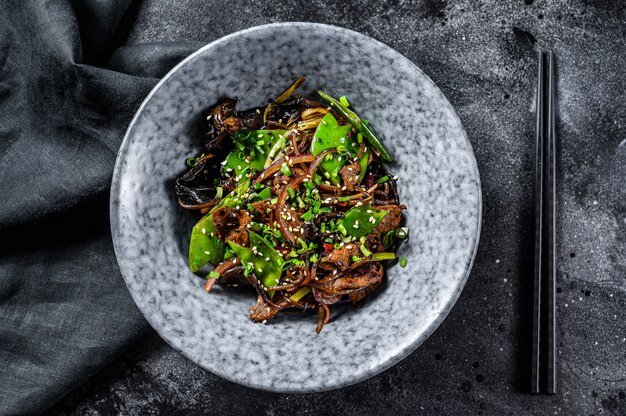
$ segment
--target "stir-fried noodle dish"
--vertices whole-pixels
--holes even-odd
[[[266,105],[246,110],[237,110],[237,97],[226,98],[210,108],[206,116],[207,127],[204,152],[185,161],[189,168],[176,182],[176,197],[181,208],[198,212],[199,220],[192,230],[189,251],[189,267],[195,273],[207,269],[205,289],[209,293],[216,283],[236,287],[253,287],[258,299],[248,314],[253,321],[265,323],[285,309],[314,310],[317,315],[317,333],[329,322],[333,305],[359,302],[379,287],[384,277],[384,263],[399,261],[401,267],[406,266],[406,258],[395,259],[398,244],[408,237],[408,229],[401,226],[403,207],[400,203],[396,185],[397,178],[386,171],[383,162],[392,162],[391,156],[374,133],[371,124],[355,113],[346,97],[336,99],[322,91],[318,91],[319,100],[302,97],[294,92],[305,79],[301,77]]]

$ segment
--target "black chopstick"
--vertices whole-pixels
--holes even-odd
[[[552,51],[546,53],[540,50],[538,60],[538,75],[536,117],[536,141],[534,198],[535,202],[535,239],[533,315],[531,393],[543,393],[554,394],[556,390],[556,336],[555,291],[556,281],[555,246],[555,197],[556,191],[555,172],[556,168],[555,145],[555,88],[554,55]],[[547,58],[547,75],[544,62]]]
[[[555,207],[556,185],[555,172],[556,168],[555,145],[555,85],[554,52],[548,51],[548,72],[549,76],[547,130],[548,143],[547,150],[547,195],[545,203],[547,218],[547,312],[547,355],[546,394],[554,394],[556,390],[556,319],[555,306],[556,276],[555,251]]]
[[[543,227],[543,170],[544,124],[544,99],[545,93],[543,59],[543,52],[540,50],[538,61],[537,89],[536,104],[536,136],[535,169],[534,202],[535,200],[535,238],[534,271],[533,316],[532,357],[532,368],[531,393],[540,393],[540,355],[541,304],[542,245]]]

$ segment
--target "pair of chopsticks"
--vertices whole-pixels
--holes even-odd
[[[536,102],[536,144],[535,167],[535,238],[534,283],[532,369],[531,392],[553,394],[556,390],[556,350],[555,281],[556,277],[555,254],[555,137],[555,85],[554,52],[539,51],[538,60],[538,82]]]

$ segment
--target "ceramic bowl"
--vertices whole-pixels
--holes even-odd
[[[481,196],[479,176],[473,151],[455,111],[439,89],[419,68],[390,47],[357,32],[327,25],[306,23],[279,23],[247,29],[221,38],[192,54],[166,75],[146,98],[129,127],[118,154],[111,190],[111,222],[115,251],[126,284],[139,309],[162,338],[196,364],[228,380],[264,390],[284,392],[309,392],[333,389],[363,380],[393,365],[417,348],[439,325],[455,303],[468,277],[477,247],[481,221]],[[173,182],[185,169],[184,160],[201,149],[204,111],[224,96],[239,96],[239,108],[255,107],[280,91],[302,74],[308,78],[299,93],[313,97],[315,89],[322,89],[335,96],[347,95],[354,109],[370,122],[396,160],[387,169],[399,177],[398,188],[411,236],[398,253],[408,259],[408,267],[392,266],[387,270],[383,285],[361,303],[333,308],[333,319],[318,336],[314,331],[316,316],[299,312],[285,313],[264,325],[251,322],[247,314],[257,298],[247,291],[216,287],[209,295],[203,291],[204,279],[191,273],[187,265],[188,238],[196,217],[176,206]]]

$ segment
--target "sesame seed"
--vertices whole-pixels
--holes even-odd
[[[331,274],[336,275],[337,274],[337,270],[336,269],[332,271],[334,272]]]
[[[237,259],[235,258],[233,258],[232,262],[234,265],[237,261]]]
[[[257,138],[258,137],[259,138],[263,138],[263,134],[258,134]]]
[[[344,186],[340,189],[343,191],[347,190],[346,189],[346,186]]]
[[[206,229],[205,228],[201,228],[203,229],[201,230],[203,234],[206,234]]]
[[[398,180],[398,176],[393,176],[392,180],[393,179],[394,180]]]
[[[224,166],[225,164],[226,166],[227,160],[225,160],[220,163],[220,164]]]
[[[204,254],[209,255],[210,255],[210,252],[208,251],[204,251]]]
[[[351,250],[352,249],[352,245],[348,245],[347,244],[346,249]]]
[[[358,229],[359,227],[357,223],[356,222],[353,226],[353,228]]]
[[[369,209],[365,212],[370,213],[374,212],[370,209]]]
[[[270,259],[271,258],[267,257],[266,256],[265,261],[270,261]]]

